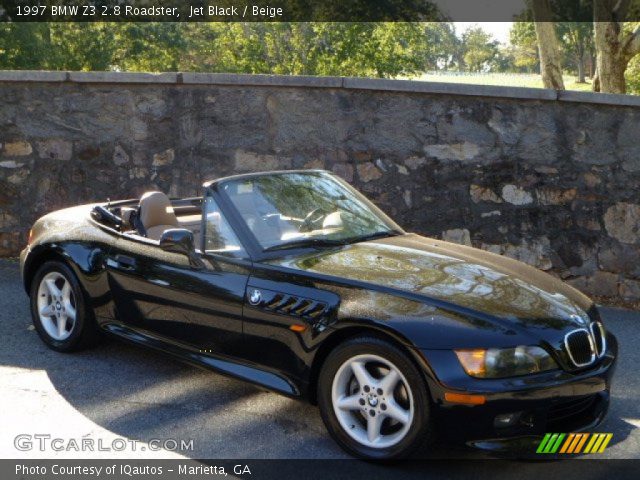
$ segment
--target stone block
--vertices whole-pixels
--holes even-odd
[[[620,202],[608,208],[604,216],[605,227],[609,235],[623,243],[634,244],[640,243],[640,205],[624,202]]]

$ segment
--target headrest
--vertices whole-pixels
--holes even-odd
[[[122,207],[120,210],[120,217],[121,215],[123,225],[127,227],[133,227],[132,217],[136,211],[136,209],[128,207]]]
[[[164,193],[157,191],[147,192],[140,198],[140,219],[145,229],[161,225],[178,225],[178,221],[170,201],[168,197]]]
[[[249,194],[239,194],[232,197],[233,202],[235,206],[241,214],[255,213],[256,209],[255,200],[253,195]]]

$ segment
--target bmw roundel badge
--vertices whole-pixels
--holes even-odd
[[[261,293],[259,290],[255,289],[251,292],[249,299],[250,304],[255,305],[259,304],[261,300]]]

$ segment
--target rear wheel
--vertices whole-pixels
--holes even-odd
[[[319,405],[324,422],[334,439],[348,452],[358,457],[372,459],[389,459],[404,458],[433,437],[427,387],[417,368],[403,352],[388,342],[372,337],[360,337],[348,341],[338,346],[325,361],[319,379]]]
[[[83,291],[73,271],[64,263],[57,261],[49,261],[42,265],[33,278],[30,292],[32,317],[35,328],[42,340],[52,349],[64,352],[78,350],[95,344],[99,338],[99,333],[92,311],[87,305]]]

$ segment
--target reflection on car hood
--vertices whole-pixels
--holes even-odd
[[[351,280],[355,280],[424,296],[426,301],[430,298],[444,301],[500,318],[528,320],[535,324],[536,320],[559,320],[580,325],[581,320],[570,315],[584,316],[592,302],[584,295],[550,275],[517,261],[477,249],[428,238],[413,234],[408,234],[349,245],[341,249],[321,250],[309,255],[283,259],[272,262],[287,267]]]

